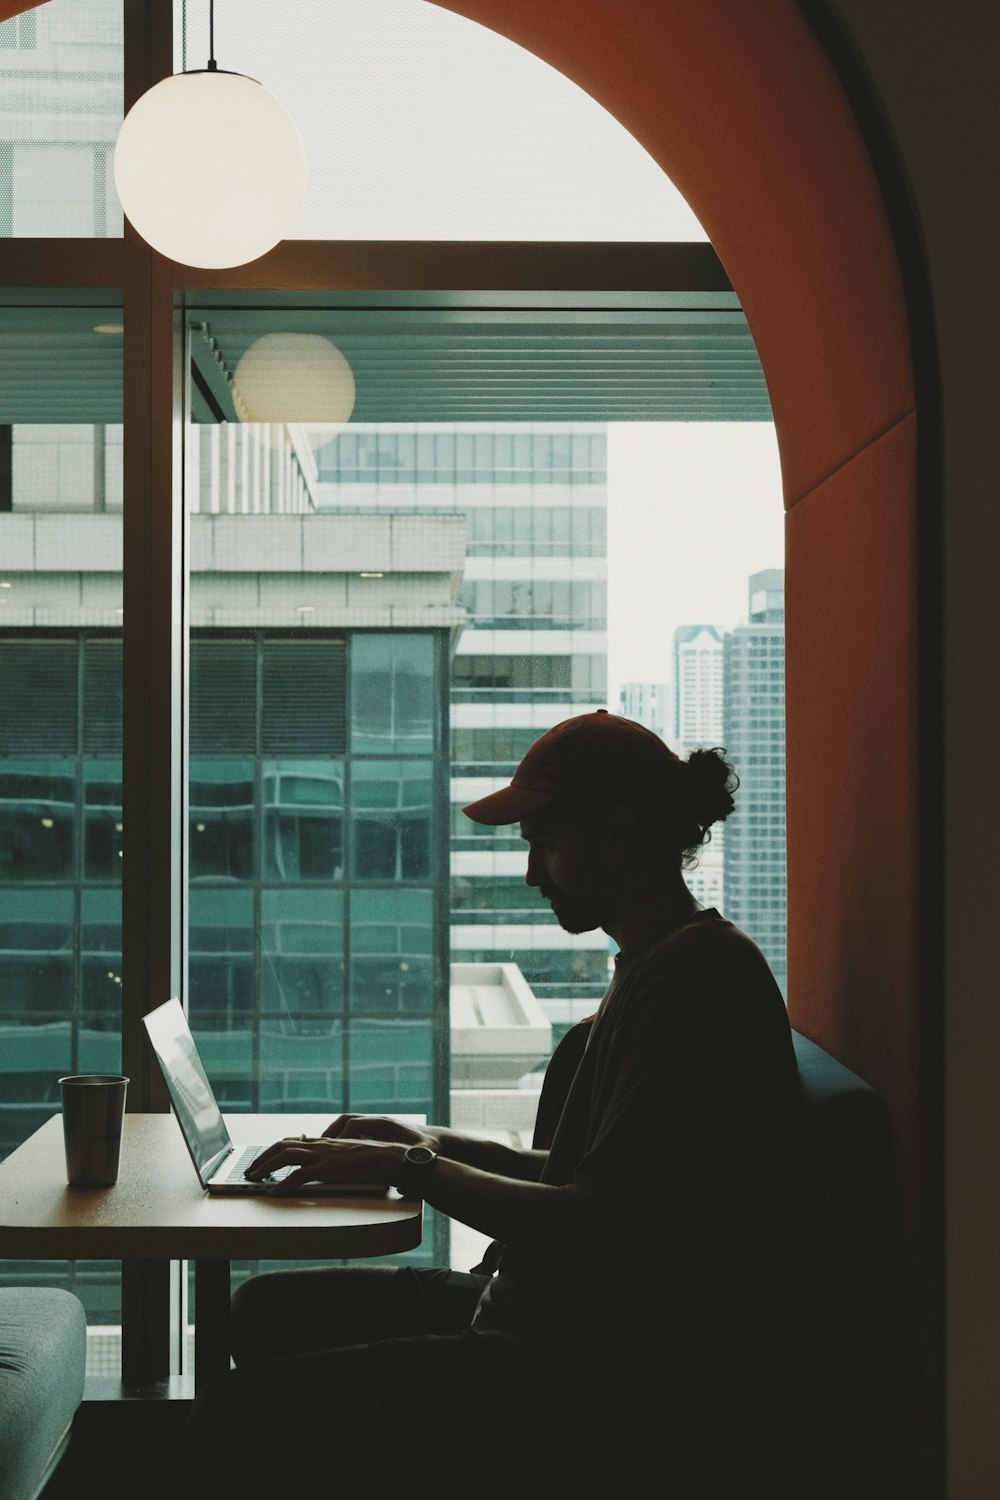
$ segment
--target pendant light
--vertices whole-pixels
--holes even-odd
[[[309,173],[299,131],[285,109],[256,79],[219,69],[214,56],[214,0],[210,0],[210,54],[207,69],[180,73],[159,82],[140,97],[123,121],[114,156],[114,180],[125,213],[139,234],[160,253],[188,265],[207,268],[233,267],[258,258],[287,235],[302,205]]]
[[[267,443],[278,441],[272,424],[315,427],[321,430],[309,436],[309,441],[321,447],[335,435],[335,430],[349,421],[357,394],[351,365],[333,342],[321,335],[277,332],[263,335],[254,341],[241,356],[232,375],[231,395],[241,422],[263,424],[260,430]]]

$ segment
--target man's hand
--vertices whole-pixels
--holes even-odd
[[[342,1114],[323,1131],[323,1137],[337,1140],[358,1139],[393,1143],[407,1147],[419,1145],[426,1146],[440,1154],[441,1150],[440,1134],[431,1127],[414,1127],[403,1124],[390,1117],[352,1114]]]
[[[245,1172],[247,1180],[258,1181],[285,1167],[297,1168],[280,1182],[270,1187],[269,1192],[278,1195],[294,1191],[309,1182],[392,1185],[399,1175],[405,1146],[398,1143],[374,1140],[331,1139],[325,1136],[314,1138],[287,1137],[264,1149]]]

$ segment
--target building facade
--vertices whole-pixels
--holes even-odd
[[[191,1025],[224,1110],[398,1111],[446,1119],[449,1099],[448,860],[448,683],[464,557],[464,524],[450,516],[327,517],[312,510],[313,471],[295,458],[296,435],[277,456],[255,431],[206,429],[188,434],[189,545],[187,967]],[[59,1108],[59,1075],[121,1068],[121,892],[129,845],[122,807],[121,470],[117,428],[14,426],[9,430],[12,484],[9,510],[0,515],[2,629],[0,639],[0,974],[2,980],[0,1150],[9,1151]],[[43,1273],[80,1293],[92,1323],[118,1322],[118,1268],[81,1262]],[[4,1279],[33,1279],[39,1268],[8,1262]],[[422,1256],[443,1251],[429,1235]]]
[[[619,710],[623,716],[641,724],[650,729],[669,744],[673,743],[673,717],[671,713],[671,695],[668,683],[629,682],[622,685],[619,692]]]
[[[675,630],[673,639],[674,701],[674,738],[672,747],[685,758],[694,748],[716,746],[722,743],[724,721],[723,634],[715,625],[683,625]]]
[[[684,760],[696,748],[711,748],[723,745],[724,706],[723,661],[723,634],[714,625],[683,625],[675,630],[673,640],[673,706],[674,736],[672,747]],[[684,873],[688,887],[703,906],[724,909],[723,877],[725,832],[722,826],[717,826],[692,867]]]
[[[375,514],[384,511],[465,518],[466,558],[460,601],[467,613],[451,667],[451,946],[455,963],[516,963],[557,1031],[592,1010],[607,984],[608,944],[603,934],[568,935],[524,880],[525,852],[516,827],[487,828],[469,821],[461,807],[508,781],[528,746],[545,730],[565,717],[607,706],[607,485],[605,428],[591,424],[526,424],[351,427],[318,454],[318,503],[330,512]]]
[[[725,825],[723,901],[726,916],[749,934],[762,949],[784,994],[787,980],[786,941],[784,614],[782,569],[769,569],[750,576],[748,624],[737,627],[724,638],[725,744],[741,778],[736,810]]]

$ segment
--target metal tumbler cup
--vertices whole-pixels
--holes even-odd
[[[128,1077],[109,1074],[82,1074],[59,1078],[62,1094],[64,1135],[68,1183],[75,1186],[108,1186],[117,1182],[125,1101]]]

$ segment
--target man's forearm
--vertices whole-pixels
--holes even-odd
[[[537,1182],[547,1159],[548,1152],[511,1147],[492,1141],[478,1139],[442,1128],[436,1131],[439,1154],[449,1159],[491,1174],[523,1181]]]
[[[428,1204],[476,1230],[504,1244],[558,1254],[590,1250],[594,1228],[592,1207],[583,1193],[573,1185],[561,1186],[501,1176],[441,1155],[420,1180],[420,1193]]]

